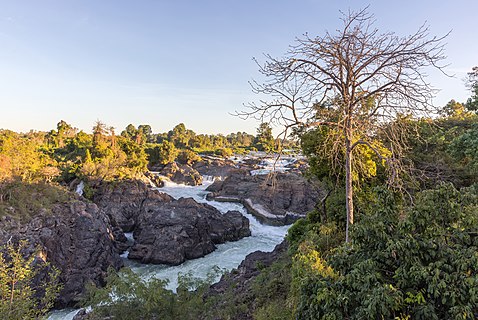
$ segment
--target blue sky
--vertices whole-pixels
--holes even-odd
[[[478,1],[407,1],[239,0],[140,1],[108,0],[0,1],[0,127],[20,131],[52,129],[62,119],[81,129],[88,131],[98,119],[121,131],[129,124],[150,124],[155,132],[164,132],[181,122],[198,133],[225,133],[243,131],[254,133],[258,124],[252,120],[245,121],[229,115],[246,103],[257,99],[251,92],[248,81],[259,76],[252,57],[261,58],[264,52],[280,57],[296,37],[306,32],[312,35],[322,35],[325,30],[333,31],[340,26],[339,10],[358,9],[370,4],[369,11],[375,14],[378,27],[383,31],[394,31],[400,35],[410,34],[425,22],[429,23],[432,34],[441,35],[453,30],[447,41],[446,51],[449,73],[455,74],[456,78],[449,78],[437,73],[430,74],[430,82],[440,90],[434,104],[443,105],[452,98],[464,102],[469,94],[464,85],[463,79],[473,66],[478,65],[477,17]]]

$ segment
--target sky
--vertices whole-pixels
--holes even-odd
[[[403,36],[413,33],[424,23],[429,24],[431,34],[440,36],[452,31],[446,39],[447,72],[455,77],[447,77],[437,72],[431,72],[428,81],[440,91],[433,102],[437,105],[443,105],[451,99],[464,102],[469,95],[464,83],[465,74],[478,64],[477,18],[478,0],[439,1],[419,0],[410,1],[250,0],[100,0],[50,0],[12,1],[0,0],[0,128],[25,132],[31,129],[41,131],[53,129],[61,119],[89,133],[97,119],[121,131],[129,124],[150,124],[154,132],[166,132],[181,122],[197,133],[225,133],[244,131],[254,134],[259,124],[253,120],[243,120],[231,115],[236,110],[244,110],[244,104],[259,99],[251,91],[249,80],[261,78],[253,56],[264,62],[264,54],[281,57],[297,38],[306,33],[312,36],[324,34],[326,30],[332,32],[340,27],[340,11],[357,10],[369,5],[369,11],[375,15],[377,27],[382,31],[392,31]]]

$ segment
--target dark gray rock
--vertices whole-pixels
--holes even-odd
[[[238,167],[233,161],[229,160],[213,158],[203,157],[203,160],[198,162],[193,165],[193,168],[198,171],[202,175],[211,176],[220,180],[224,179],[229,176],[231,172],[237,169]]]
[[[143,263],[148,263],[178,265],[188,259],[200,258],[216,249],[215,244],[237,240],[250,234],[248,220],[238,212],[230,212],[224,215],[210,205],[197,203],[193,198],[179,198],[181,199],[160,203],[150,202],[144,205],[134,233],[135,242],[129,252],[128,258],[139,260]]]
[[[223,181],[217,181],[210,185],[206,190],[212,193],[208,195],[208,199],[222,201],[238,201],[242,203],[250,213],[254,215],[264,222],[272,224],[289,224],[306,215],[309,211],[313,210],[320,196],[321,192],[318,188],[308,181],[301,174],[288,172],[282,173],[276,173],[272,175],[250,175],[247,170],[236,170],[227,178]]]
[[[201,185],[203,181],[202,175],[197,171],[187,164],[179,165],[174,162],[165,166],[160,172],[161,175],[165,176],[175,183],[195,186],[196,185]]]
[[[71,306],[79,301],[84,292],[86,283],[92,282],[98,285],[104,284],[108,268],[112,267],[118,270],[123,264],[115,241],[114,228],[108,216],[94,204],[78,200],[69,200],[71,201],[55,204],[49,213],[41,209],[29,222],[19,223],[9,219],[3,219],[0,223],[0,243],[5,243],[9,238],[14,242],[27,239],[29,244],[26,254],[33,254],[37,245],[41,250],[43,258],[61,271],[60,278],[63,288],[56,303],[57,307]]]
[[[246,257],[237,268],[225,274],[221,277],[220,281],[210,286],[209,294],[215,295],[224,293],[230,289],[234,289],[238,294],[241,292],[246,291],[251,279],[252,279],[259,275],[262,269],[269,267],[282,256],[286,253],[288,246],[287,242],[284,240],[283,242],[276,246],[272,252],[255,251],[247,255]]]
[[[249,227],[249,220],[245,217],[238,211],[229,211],[223,215],[214,214],[207,217],[208,222],[211,228],[210,230],[210,234],[212,241],[216,244],[223,243],[229,241],[235,241],[244,237],[250,236],[251,234]]]
[[[96,189],[93,200],[101,209],[111,217],[124,232],[129,232],[133,231],[136,224],[136,220],[140,213],[145,202],[152,201],[156,203],[160,202],[171,201],[173,198],[168,195],[151,188],[141,180],[129,180],[115,183],[104,183],[96,187]]]
[[[160,188],[164,186],[164,182],[162,178],[157,174],[153,173],[149,171],[148,170],[145,174],[146,177],[153,183],[155,187]]]

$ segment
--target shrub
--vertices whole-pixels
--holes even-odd
[[[187,149],[185,150],[180,151],[177,157],[177,161],[182,164],[192,165],[192,164],[201,160],[201,158],[198,154],[193,151]]]
[[[232,149],[228,148],[220,148],[215,151],[215,154],[224,158],[225,158],[229,157],[233,155],[233,153]]]
[[[53,303],[61,287],[58,280],[59,272],[57,269],[50,267],[49,263],[37,258],[38,252],[24,259],[25,249],[28,243],[22,240],[17,247],[10,242],[0,248],[0,318],[12,320],[19,319],[34,319],[39,318],[45,315],[53,305]],[[43,272],[46,272],[46,276],[41,277],[42,281],[39,285],[35,283]]]
[[[102,319],[106,318],[119,319],[160,319],[165,320],[188,319],[196,319],[207,310],[208,304],[203,301],[203,294],[216,274],[212,274],[205,280],[194,278],[190,273],[179,277],[177,292],[175,293],[165,288],[167,281],[154,278],[146,280],[128,268],[123,268],[119,273],[110,267],[106,281],[107,285],[101,289],[90,284],[87,288],[87,294],[82,304],[86,306],[93,306],[93,310],[88,319]]]

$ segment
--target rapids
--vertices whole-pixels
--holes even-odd
[[[197,186],[189,186],[181,185],[170,182],[166,182],[164,187],[158,189],[158,191],[166,193],[177,199],[181,197],[192,197],[198,202],[203,203],[207,203],[217,208],[221,213],[225,213],[230,210],[235,210],[239,211],[250,220],[251,236],[234,242],[229,242],[218,245],[215,251],[199,259],[189,260],[178,266],[143,264],[127,259],[127,252],[122,255],[126,266],[130,267],[133,271],[139,274],[146,279],[154,277],[168,280],[167,288],[174,291],[176,289],[178,281],[178,275],[183,274],[191,273],[193,277],[204,278],[217,267],[224,271],[229,271],[238,266],[248,254],[258,250],[266,252],[272,251],[276,245],[280,243],[284,238],[289,226],[271,226],[262,224],[253,216],[247,213],[242,204],[236,203],[210,201],[206,200],[207,191],[205,189],[214,181],[209,177],[205,177],[203,185]],[[64,309],[62,310],[53,310],[49,317],[48,320],[71,320],[78,311],[74,309]],[[134,240],[131,233],[126,234],[130,242]],[[220,274],[214,279],[218,282]]]

